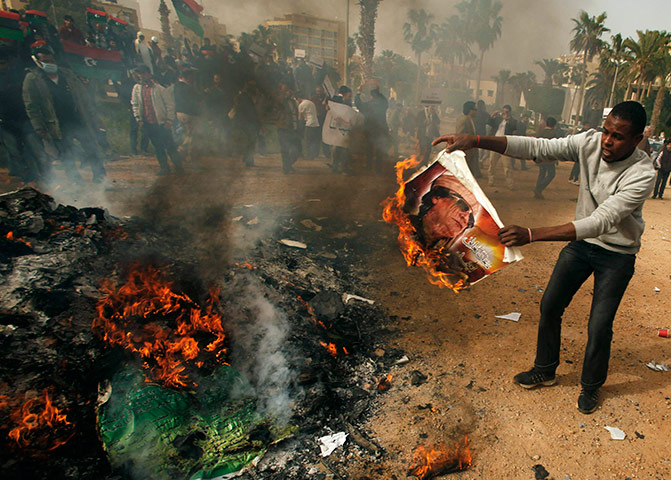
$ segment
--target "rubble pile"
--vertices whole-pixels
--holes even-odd
[[[281,227],[269,236],[259,236],[245,252],[231,252],[229,265],[214,276],[200,274],[204,246],[178,222],[169,227],[141,219],[116,220],[98,208],[77,209],[55,204],[52,199],[30,188],[0,196],[0,346],[5,361],[0,366],[0,438],[3,446],[0,467],[10,478],[130,478],[132,469],[112,468],[97,431],[99,388],[117,373],[120,365],[139,362],[130,351],[108,345],[91,327],[107,281],[120,282],[129,265],[141,262],[168,271],[177,291],[201,302],[215,286],[227,336],[226,362],[243,374],[254,389],[259,410],[271,420],[291,426],[291,436],[268,446],[264,455],[248,466],[240,478],[325,478],[328,474],[347,479],[346,466],[353,453],[379,460],[385,452],[364,433],[362,425],[374,408],[379,383],[385,381],[392,366],[404,354],[385,347],[389,336],[384,309],[366,297],[362,256],[375,246],[358,241],[365,227],[286,217],[275,219]],[[321,457],[318,438],[345,431],[347,440],[327,457]],[[241,230],[253,231],[258,223],[240,216]],[[286,238],[302,242],[307,248],[293,247],[279,241]],[[22,428],[20,443],[9,435],[18,427]],[[59,414],[45,414],[47,404]],[[376,355],[382,346],[388,351],[384,356]],[[201,371],[204,380],[211,372]]]

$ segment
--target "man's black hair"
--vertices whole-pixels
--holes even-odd
[[[151,73],[151,69],[145,64],[140,64],[142,65],[139,65],[134,69],[135,73],[140,74],[142,74]]]
[[[556,127],[557,121],[553,116],[552,118],[551,116],[547,118],[546,123],[547,127],[552,128]]]
[[[63,19],[66,20],[70,21],[74,23],[74,18],[70,15],[64,15]]]
[[[633,101],[625,101],[614,106],[610,113],[614,117],[630,122],[632,126],[631,131],[632,135],[638,135],[643,133],[647,122],[647,116],[644,108],[639,102]]]
[[[475,102],[471,101],[468,101],[463,104],[463,110],[462,110],[464,115],[468,115],[471,110],[475,110],[476,109],[476,105]]]
[[[507,105],[504,105],[502,109],[505,109],[503,110],[507,109],[511,111],[512,111],[512,107],[510,105],[506,104]]]
[[[434,186],[422,197],[420,207],[419,216],[422,217],[428,213],[434,206],[433,201],[434,198],[451,198],[455,200],[457,205],[462,211],[469,212],[468,228],[472,227],[474,224],[474,219],[471,207],[461,195],[446,187],[442,186]]]
[[[344,85],[343,85],[339,87],[338,92],[339,94],[344,95],[348,93],[351,93],[352,91],[348,86]]]

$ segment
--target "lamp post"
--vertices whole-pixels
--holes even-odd
[[[350,5],[350,0],[345,0],[346,5],[345,30],[345,50],[344,73],[344,85],[349,85],[348,78],[348,64],[349,60],[348,56],[349,44],[349,27]]]

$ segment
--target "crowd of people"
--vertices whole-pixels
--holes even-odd
[[[9,174],[27,182],[48,178],[53,165],[59,166],[73,182],[82,182],[77,164],[90,166],[94,183],[106,177],[105,166],[111,155],[105,125],[101,118],[98,100],[113,88],[128,111],[129,150],[132,155],[147,154],[151,142],[158,162],[158,175],[183,172],[185,164],[196,162],[205,154],[240,157],[244,165],[253,167],[255,154],[267,154],[267,139],[276,131],[283,173],[292,173],[298,157],[313,160],[321,155],[335,173],[352,173],[353,149],[360,153],[363,168],[381,173],[388,159],[398,156],[400,130],[413,140],[419,153],[428,161],[431,141],[438,133],[439,117],[435,107],[428,106],[410,111],[383,96],[375,79],[363,83],[355,94],[349,86],[342,85],[329,95],[326,86],[332,84],[323,65],[315,65],[302,58],[285,60],[263,51],[241,49],[232,42],[217,46],[205,37],[200,46],[183,39],[180,45],[163,47],[155,36],[148,40],[142,31],[134,32],[130,25],[101,11],[87,9],[87,27],[81,30],[71,15],[66,15],[57,30],[43,12],[0,12],[6,20],[16,22],[22,30],[22,40],[3,40],[0,49],[0,138],[9,158]],[[119,51],[124,74],[119,78],[86,77],[72,67],[68,52],[72,44],[101,51]],[[349,137],[345,143],[329,144],[322,138],[330,102],[346,105],[356,112],[355,120],[347,125]]]

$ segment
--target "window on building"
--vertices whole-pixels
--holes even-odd
[[[487,92],[487,96],[489,97],[493,97],[494,93],[494,91],[492,90],[488,90]]]

